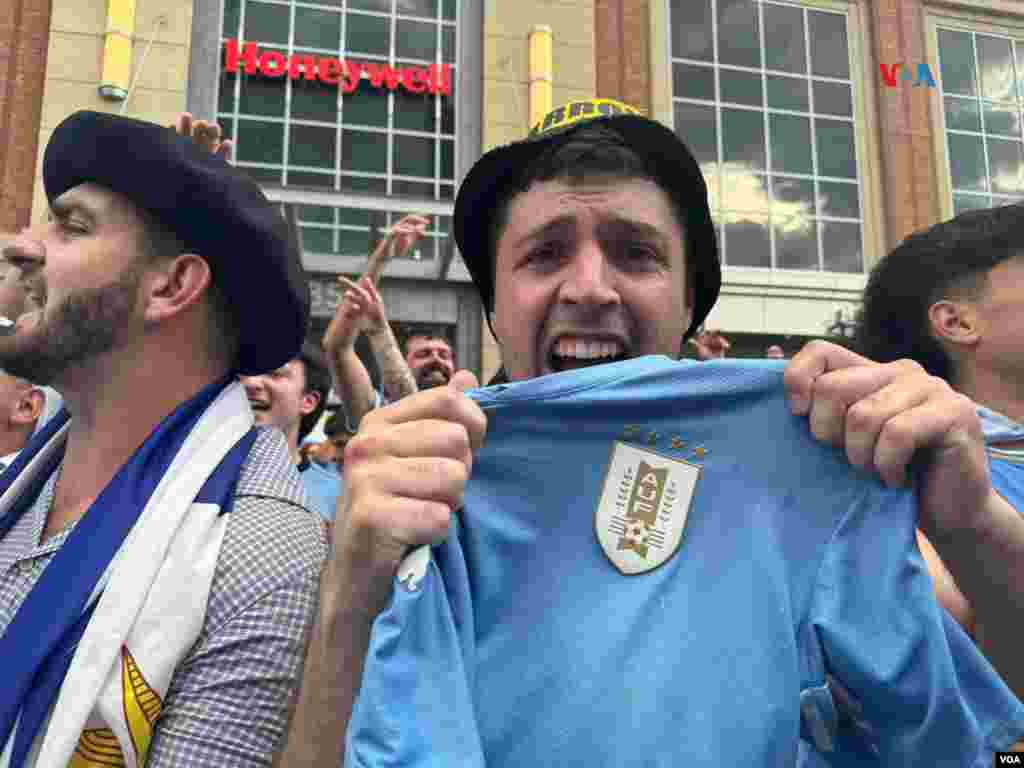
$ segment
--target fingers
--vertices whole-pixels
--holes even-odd
[[[793,358],[786,367],[784,375],[784,386],[789,399],[792,412],[797,415],[806,415],[811,404],[815,383],[819,377],[828,372],[849,367],[875,364],[863,357],[838,345],[818,340],[814,340],[805,345]]]
[[[465,428],[471,450],[476,451],[483,445],[487,422],[485,414],[478,405],[455,386],[444,386],[410,395],[386,407],[373,410],[362,419],[360,433],[392,425],[425,420],[439,420],[457,423]],[[459,371],[456,375],[458,382],[469,383],[466,373],[476,382],[471,373]]]
[[[470,370],[460,370],[454,374],[448,385],[451,386],[462,392],[468,389],[474,389],[479,388],[479,383],[475,375]]]
[[[178,118],[176,128],[178,134],[187,137],[192,135],[192,122],[193,118],[192,114],[188,112],[183,112]]]
[[[226,161],[230,161],[232,151],[235,143],[229,139],[224,139],[218,147],[215,153],[216,155]]]
[[[909,481],[907,469],[917,449],[931,446],[938,436],[943,436],[948,444],[952,440],[962,419],[962,412],[947,399],[932,398],[916,408],[901,413],[886,422],[875,448],[874,463],[881,478],[889,487],[905,487]],[[964,428],[959,434],[961,445],[967,445],[971,439]]]

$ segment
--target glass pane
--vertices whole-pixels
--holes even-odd
[[[243,37],[247,41],[254,41],[264,43],[277,43],[287,45],[289,37],[290,15],[288,6],[257,2],[250,0],[246,5]]]
[[[225,0],[224,5],[224,14],[222,32],[222,36],[228,38],[236,38],[241,36],[239,25],[240,21],[240,8],[241,0]]]
[[[760,67],[761,63],[757,3],[746,0],[718,0],[718,54],[720,63],[752,67]]]
[[[319,188],[334,189],[336,176],[332,174],[310,172],[289,170],[288,177],[288,185]]]
[[[388,96],[364,81],[354,93],[342,95],[343,113],[343,121],[348,125],[354,124],[375,126],[383,128],[387,127],[388,111]]]
[[[397,89],[394,94],[395,103],[394,120],[394,126],[398,129],[428,132],[433,133],[435,129],[435,100],[428,95],[411,93],[403,89]]]
[[[990,207],[990,197],[986,195],[954,194],[953,197],[954,211],[954,215],[958,215],[963,212],[970,210],[984,209]]]
[[[308,81],[301,79],[292,82],[291,114],[293,118],[313,120],[333,123],[337,121],[338,113],[338,89],[324,84],[318,81]]]
[[[811,139],[810,118],[790,115],[770,114],[771,161],[773,170],[811,175],[813,172],[812,145]]]
[[[950,162],[952,187],[957,190],[967,190],[988,191],[986,180],[985,161],[981,137],[957,134],[947,134],[948,153]]]
[[[435,142],[431,139],[407,136],[394,136],[393,172],[397,175],[435,177],[434,159]]]
[[[672,47],[671,53],[673,57],[712,61],[713,57],[713,45],[711,0],[672,0],[670,4],[670,16],[669,21],[671,29]]]
[[[771,259],[767,217],[734,220],[730,213],[725,215],[726,263],[731,266],[771,267]]]
[[[860,218],[859,203],[859,190],[857,184],[821,181],[819,185],[819,215],[847,218]]]
[[[342,189],[347,191],[360,192],[377,195],[382,195],[387,194],[387,184],[386,179],[382,178],[350,176],[342,175]]]
[[[770,4],[763,5],[765,33],[765,68],[797,73],[806,73],[806,51],[802,8]]]
[[[731,109],[722,109],[723,153],[723,162],[730,164],[736,164],[743,167],[736,170],[763,170],[765,166],[765,144],[763,114],[758,111]]]
[[[456,39],[455,28],[452,26],[444,26],[441,31],[442,39],[442,61],[448,63],[456,63]]]
[[[241,169],[255,181],[260,183],[281,184],[282,173],[282,169],[272,169],[245,167]]]
[[[370,246],[369,233],[364,231],[342,229],[339,232],[339,241],[338,252],[344,255],[366,256],[371,250]]]
[[[852,117],[852,94],[850,85],[839,83],[819,81],[813,81],[813,87],[814,109],[815,113],[847,116]]]
[[[305,205],[299,207],[297,213],[300,222],[332,224],[334,220],[334,213],[335,209],[329,206],[319,206]]]
[[[454,141],[448,140],[442,140],[440,143],[440,151],[441,155],[440,160],[440,177],[444,179],[454,179]]]
[[[960,98],[946,96],[945,101],[945,109],[946,129],[951,130],[963,130],[980,132],[981,128],[978,104],[975,99]]]
[[[857,178],[857,173],[853,126],[851,123],[819,119],[815,121],[819,175],[840,177]]]
[[[341,40],[341,14],[335,11],[325,11],[296,6],[295,11],[295,46],[310,47],[327,49],[333,51],[338,50]]]
[[[811,221],[815,214],[814,193],[814,181],[807,179],[800,179],[775,176],[772,180],[772,196],[771,211],[772,221],[777,230],[781,227],[787,231],[801,230],[806,228],[806,223]]]
[[[333,230],[326,229],[302,227],[301,232],[303,249],[305,252],[318,253],[330,253],[334,251],[333,236]]]
[[[1009,100],[1015,98],[1014,75],[1011,45],[1008,39],[977,34],[976,40],[982,96],[994,100]]]
[[[284,117],[286,85],[282,79],[265,78],[259,75],[242,75],[242,79],[239,103],[239,111],[248,114],[267,116]]]
[[[222,139],[234,139],[235,132],[234,119],[228,116],[221,116],[219,117],[222,133]]]
[[[1016,68],[1017,90],[1018,98],[1024,101],[1024,40],[1015,40],[1014,46],[1016,57]]]
[[[281,118],[285,116],[285,81],[279,78],[265,78],[258,75],[242,75],[242,90],[239,100],[239,112],[249,115],[263,115],[269,117]]]
[[[715,96],[714,72],[713,67],[693,65],[682,63],[673,63],[673,96],[680,98],[690,98],[713,101]]]
[[[358,226],[369,228],[371,211],[365,209],[341,208],[339,211],[339,223],[343,225]]]
[[[774,108],[798,111],[805,111],[809,110],[808,87],[808,81],[804,79],[779,76],[767,75],[767,91],[768,107]]]
[[[857,273],[863,272],[863,263],[861,229],[860,224],[840,222],[821,222],[824,267],[826,271]]]
[[[1020,137],[1021,133],[1020,114],[1016,104],[995,104],[988,102],[983,102],[985,131],[991,134]]]
[[[426,59],[432,62],[436,60],[437,50],[437,28],[434,24],[403,20],[398,20],[395,39],[396,55],[401,58]]]
[[[944,92],[966,95],[975,95],[976,89],[974,52],[970,33],[958,31],[938,29],[938,41],[940,64],[940,76]]]
[[[346,51],[372,53],[388,55],[390,46],[390,20],[386,18],[349,13],[346,17],[345,42]]]
[[[294,123],[290,126],[289,137],[289,163],[295,165],[317,167],[328,169],[334,169],[336,162],[336,131],[332,128],[299,125]]]
[[[437,10],[438,0],[396,0],[396,13],[403,15],[418,16],[430,18],[437,18]]]
[[[776,267],[780,269],[803,269],[818,270],[818,266],[817,222],[809,217],[800,216],[778,219],[773,216],[772,222],[775,237]]]
[[[454,186],[450,184],[442,184],[440,187],[440,199],[445,200],[454,200]]]
[[[281,163],[283,159],[283,147],[284,125],[280,123],[270,123],[247,120],[240,120],[234,153],[235,157],[239,161],[245,161],[267,163]]]
[[[392,8],[392,0],[348,0],[348,7],[351,9],[366,10],[384,12],[391,12]]]
[[[768,188],[768,180],[766,176],[746,173],[724,173],[722,181],[721,207],[728,210],[730,216],[745,216],[766,217],[769,212],[770,204]]]
[[[367,172],[387,172],[387,137],[383,134],[349,130],[344,130],[342,138],[342,168],[346,170],[353,170]]]
[[[223,73],[219,79],[218,88],[218,112],[225,113],[235,112],[235,85],[237,81],[237,76],[225,73]]]
[[[423,182],[413,182],[396,179],[392,181],[392,195],[432,199],[435,197],[435,188],[433,183]]]
[[[845,15],[822,11],[809,11],[809,32],[811,52],[811,74],[828,77],[849,78],[849,57]]]
[[[674,125],[676,133],[690,149],[698,163],[703,167],[717,162],[717,135],[715,109],[709,106],[681,103],[675,103],[674,108]]]
[[[759,107],[763,105],[761,75],[757,74],[724,69],[719,70],[721,93],[721,101],[736,103]]]
[[[455,130],[455,103],[453,99],[448,97],[441,97],[441,132],[444,134],[454,134]]]
[[[1020,141],[988,138],[989,163],[991,178],[991,189],[992,193],[1011,194],[1019,194],[1024,193],[1024,170],[1022,160],[1022,147]]]
[[[458,0],[443,0],[443,18],[447,20],[455,20],[457,15],[457,4]]]

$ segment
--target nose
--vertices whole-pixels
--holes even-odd
[[[263,388],[263,384],[262,377],[258,376],[243,376],[239,378],[245,390],[247,397],[252,397],[260,393]]]
[[[620,303],[620,297],[613,284],[613,278],[606,255],[598,242],[589,239],[579,245],[570,265],[567,278],[560,288],[560,298],[567,303],[602,307]]]

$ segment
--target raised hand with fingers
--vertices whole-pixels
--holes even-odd
[[[194,120],[193,115],[186,111],[179,116],[175,129],[179,135],[190,137],[199,148],[221,157],[226,160],[230,160],[231,151],[234,143],[229,139],[223,139],[220,125],[215,122],[208,122],[204,120]]]
[[[425,216],[417,214],[410,214],[398,221],[389,231],[386,237],[381,240],[369,258],[365,274],[372,282],[376,284],[388,260],[395,257],[402,258],[425,234],[431,220]]]

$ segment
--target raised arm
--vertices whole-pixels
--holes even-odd
[[[354,347],[356,338],[366,325],[365,304],[352,291],[348,291],[343,297],[324,335],[322,343],[334,388],[342,402],[349,428],[355,429],[364,415],[376,406],[376,395],[368,372],[356,353]],[[355,285],[343,278],[338,278],[344,284]]]

